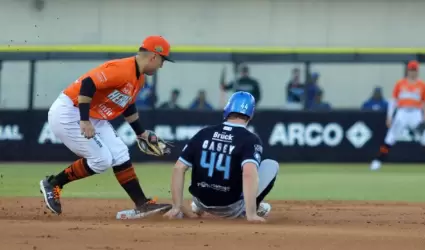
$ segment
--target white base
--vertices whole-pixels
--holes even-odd
[[[371,162],[370,166],[370,170],[374,171],[378,170],[382,167],[382,163],[378,160],[375,160]]]
[[[134,209],[128,210],[124,210],[117,212],[116,219],[119,220],[139,219],[141,219],[157,213],[160,212],[166,208],[158,208],[158,209],[143,213]]]

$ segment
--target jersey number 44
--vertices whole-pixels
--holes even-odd
[[[231,156],[220,153],[203,150],[202,153],[201,157],[200,166],[203,168],[208,169],[208,176],[211,177],[213,176],[215,172],[223,172],[223,179],[228,180],[229,180],[230,176],[230,174]],[[210,156],[208,162],[208,155]]]

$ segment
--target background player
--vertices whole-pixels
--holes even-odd
[[[60,201],[60,193],[64,185],[83,178],[104,172],[112,167],[118,181],[136,205],[135,216],[141,217],[171,208],[170,204],[158,204],[146,197],[139,183],[129,155],[128,148],[118,136],[108,121],[114,119],[122,114],[133,129],[138,137],[150,143],[158,142],[156,135],[151,131],[145,130],[141,125],[136,107],[134,103],[139,91],[144,85],[144,74],[153,75],[163,64],[164,60],[172,61],[168,58],[171,45],[161,36],[151,36],[146,38],[141,46],[137,55],[132,57],[109,61],[89,71],[64,90],[50,108],[48,115],[49,126],[54,134],[73,152],[81,157],[57,175],[49,177],[40,181],[40,189],[44,197],[47,207],[56,214],[61,214],[62,208]]]
[[[250,221],[266,221],[262,217],[267,215],[271,210],[270,204],[262,202],[266,195],[271,191],[278,173],[279,164],[272,160],[261,161],[263,148],[259,137],[245,128],[254,115],[255,103],[254,97],[246,92],[237,92],[232,95],[224,109],[224,116],[225,122],[221,124],[207,127],[198,132],[189,142],[184,149],[173,170],[171,190],[172,188],[173,208],[165,216],[170,218],[182,216],[183,193],[185,172],[190,166],[192,170],[191,184],[189,190],[193,196],[192,211],[199,215],[206,212],[219,217],[234,218],[245,216]]]
[[[378,155],[371,163],[370,170],[376,170],[381,168],[382,163],[386,158],[390,149],[395,143],[397,138],[406,128],[414,131],[424,119],[425,86],[424,82],[418,78],[419,63],[416,61],[409,61],[407,68],[407,76],[397,82],[393,90],[393,99],[388,102],[387,120],[386,123],[389,129],[386,135],[383,146],[382,144]],[[425,145],[425,140],[424,135],[422,132],[421,144]],[[394,116],[394,112],[397,108],[397,110]]]

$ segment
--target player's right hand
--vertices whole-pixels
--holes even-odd
[[[391,118],[387,118],[386,122],[386,126],[389,128],[390,128],[392,121],[392,119]]]
[[[80,121],[80,125],[81,133],[85,138],[89,139],[93,138],[95,134],[95,130],[91,122],[89,121]]]
[[[249,222],[258,223],[263,223],[267,221],[262,217],[259,216],[255,214],[256,215],[248,216],[247,215],[247,219]]]

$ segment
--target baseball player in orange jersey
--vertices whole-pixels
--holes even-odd
[[[415,130],[424,119],[425,89],[425,83],[418,78],[419,63],[416,61],[409,61],[407,69],[408,69],[406,78],[399,80],[396,84],[393,90],[393,99],[389,101],[386,123],[389,129],[386,135],[384,143],[380,148],[378,156],[371,162],[370,169],[373,170],[377,170],[381,168],[382,163],[386,158],[390,149],[395,143],[398,136],[400,136],[404,129],[409,128],[407,129]],[[421,139],[421,144],[425,144],[425,139],[423,135]],[[395,109],[398,111],[394,114]]]
[[[120,184],[135,204],[135,213],[138,218],[168,210],[172,207],[168,204],[156,204],[153,200],[146,197],[141,187],[130,159],[128,148],[118,136],[108,121],[122,115],[131,126],[138,137],[150,142],[159,141],[154,132],[144,129],[140,122],[135,103],[139,91],[145,84],[144,74],[152,75],[163,66],[164,60],[173,61],[169,58],[170,44],[161,36],[150,36],[145,39],[136,56],[109,61],[91,70],[82,76],[62,92],[49,109],[48,116],[49,125],[53,133],[73,152],[81,158],[73,163],[58,174],[40,181],[40,188],[47,206],[53,213],[62,214],[60,198],[61,189],[68,183],[94,175],[102,173],[111,168]]]

